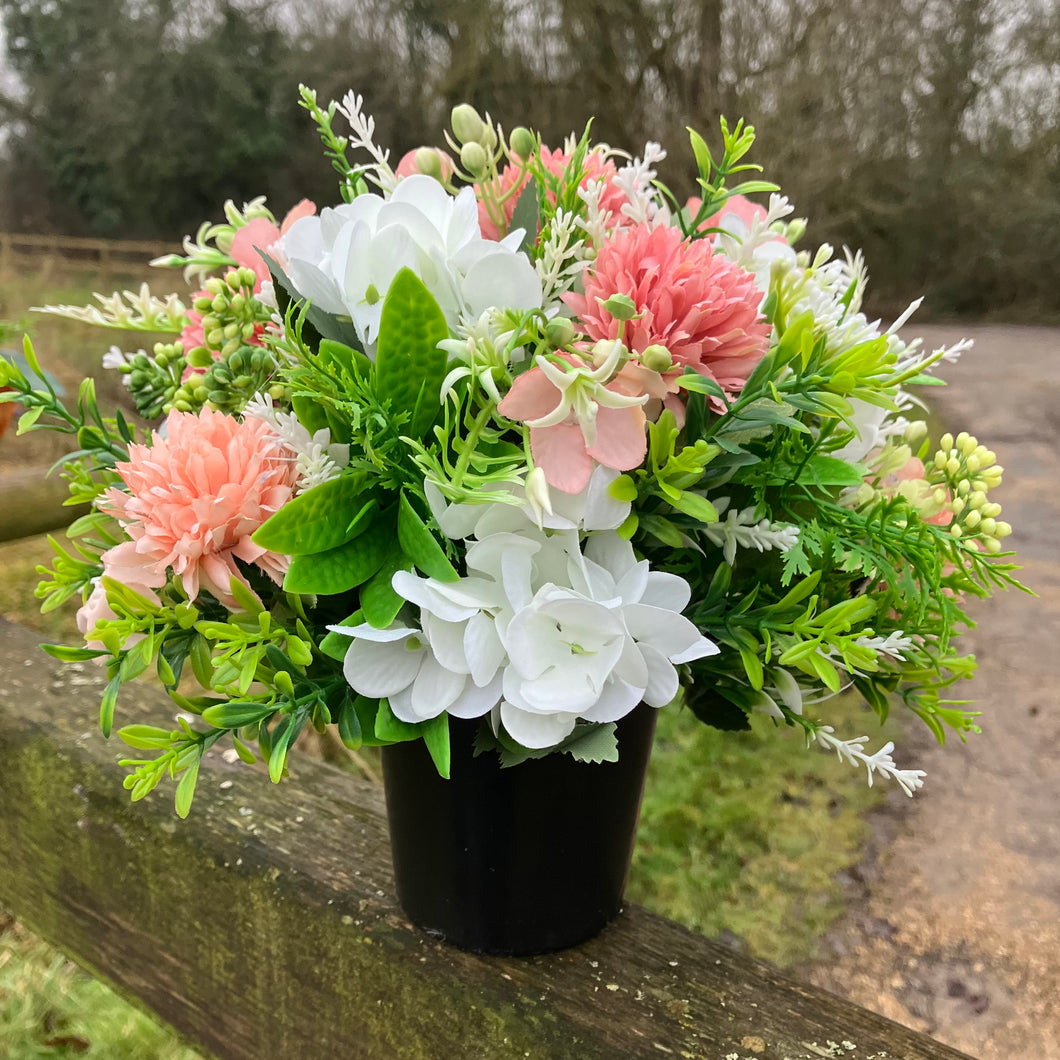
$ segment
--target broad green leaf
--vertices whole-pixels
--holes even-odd
[[[339,662],[343,661],[353,638],[341,633],[330,631],[319,641],[318,648],[323,654]],[[365,621],[362,613],[360,608],[350,616],[334,625],[347,626],[356,626]]]
[[[271,716],[276,710],[276,706],[250,701],[232,701],[207,708],[202,713],[202,719],[215,728],[226,729],[239,729],[245,726],[259,722]]]
[[[269,758],[269,773],[272,783],[278,783],[282,776],[286,765],[288,750],[293,740],[298,734],[301,727],[293,716],[285,716],[277,725],[273,733],[273,739],[271,751]]]
[[[444,712],[433,719],[422,724],[421,731],[425,743],[437,770],[440,776],[445,779],[450,779],[450,748],[449,715]]]
[[[364,502],[360,500],[366,479],[364,472],[353,472],[325,482],[292,499],[264,523],[252,536],[252,540],[261,547],[283,555],[299,555],[320,553],[338,547],[356,535],[356,527],[352,534],[349,529],[352,518],[363,508]]]
[[[413,724],[402,721],[395,716],[387,700],[380,700],[377,714],[375,719],[374,730],[376,738],[386,743],[394,743],[405,742],[420,738],[423,734],[422,729],[422,723]]]
[[[393,546],[394,528],[389,519],[376,520],[365,532],[336,548],[310,555],[295,555],[292,559],[283,584],[285,591],[307,594],[332,595],[344,592],[361,585],[379,570]]]
[[[319,349],[319,357],[323,366],[338,365],[351,375],[363,377],[369,375],[372,369],[372,363],[362,350],[331,339],[324,339],[321,343]]]
[[[443,550],[410,503],[406,495],[402,493],[399,501],[397,525],[398,540],[405,555],[416,567],[429,577],[445,582],[457,581],[460,576],[447,558]]]
[[[518,196],[509,227],[509,231],[523,229],[525,233],[518,250],[525,251],[537,240],[540,224],[537,181],[532,177]]]
[[[439,305],[420,279],[409,268],[402,268],[396,275],[385,298],[381,315],[376,358],[376,389],[381,400],[389,401],[393,413],[409,412],[410,418],[404,432],[418,440],[430,429],[440,412],[440,388],[446,372],[447,356],[437,345],[449,336],[448,326]]]
[[[394,574],[400,570],[410,570],[412,565],[399,549],[395,549],[387,558],[381,567],[364,586],[360,593],[360,601],[365,621],[376,628],[385,628],[391,624],[405,601],[392,587],[391,582]]]

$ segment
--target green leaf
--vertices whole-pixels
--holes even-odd
[[[393,545],[394,529],[388,518],[376,521],[366,530],[351,540],[336,548],[308,555],[294,555],[282,585],[286,591],[307,594],[332,595],[348,591],[362,584],[380,569]]]
[[[125,726],[119,730],[117,735],[129,746],[139,749],[154,749],[168,747],[171,742],[171,731],[154,726],[133,724]]]
[[[518,197],[508,230],[524,229],[525,233],[518,250],[526,252],[533,245],[537,238],[540,226],[538,191],[536,178],[531,178]]]
[[[206,708],[202,713],[202,719],[215,728],[224,729],[237,729],[265,720],[277,710],[276,705],[264,704],[252,701],[232,701]]]
[[[417,739],[422,736],[422,724],[413,724],[402,721],[395,716],[387,700],[380,700],[374,726],[374,731],[377,738],[386,743],[394,743],[405,742]]]
[[[419,439],[431,428],[440,413],[440,391],[447,364],[447,354],[438,347],[439,342],[449,337],[449,328],[438,304],[421,280],[409,268],[402,268],[395,277],[385,298],[380,321],[376,359],[376,390],[381,400],[389,401],[393,413],[407,412],[411,415],[405,431],[412,438]]]
[[[278,783],[283,775],[290,745],[297,736],[301,728],[294,716],[289,715],[282,718],[274,730],[271,752],[269,756],[269,773],[272,783]]]
[[[338,734],[343,745],[352,750],[358,750],[362,745],[363,741],[360,720],[352,700],[348,698],[341,704],[337,721]]]
[[[254,543],[271,551],[290,556],[319,553],[341,546],[357,535],[357,530],[367,528],[364,523],[350,532],[351,517],[364,507],[359,502],[367,477],[363,472],[353,472],[325,482],[292,499],[258,528],[252,536]]]
[[[429,577],[445,582],[451,582],[459,579],[459,575],[447,558],[443,550],[407,498],[403,491],[399,501],[397,525],[398,540],[405,555],[416,567]]]
[[[713,161],[708,147],[702,136],[690,127],[686,129],[690,136],[691,144],[699,172],[701,177],[708,180],[713,166]]]
[[[353,638],[339,632],[329,631],[320,641],[318,645],[319,650],[326,656],[339,662],[343,661]],[[365,622],[362,611],[359,609],[350,616],[334,625],[343,626],[355,626]]]
[[[450,748],[449,715],[444,712],[433,719],[422,724],[421,733],[428,750],[439,774],[443,779],[450,779]]]
[[[31,430],[36,422],[45,410],[44,405],[38,405],[25,412],[19,417],[16,435],[22,435]]]
[[[112,728],[118,693],[122,683],[121,677],[116,674],[108,683],[102,696],[100,710],[100,726],[104,736],[109,739]]]
[[[360,593],[360,602],[365,621],[376,628],[385,628],[392,623],[405,601],[392,587],[391,582],[394,574],[400,570],[410,570],[412,565],[400,550],[396,549],[387,558],[381,567],[363,587]]]
[[[705,524],[716,523],[719,517],[715,506],[704,497],[688,491],[682,491],[677,498],[671,498],[670,503],[675,509]]]
[[[571,755],[576,761],[589,763],[618,762],[619,754],[615,723],[607,723],[589,726],[583,735],[562,747],[563,751]]]
[[[325,339],[320,343],[319,352],[319,358],[322,365],[327,366],[337,365],[352,376],[365,378],[369,376],[372,370],[372,363],[359,346],[355,348],[340,342],[330,339]]]
[[[86,661],[95,658],[108,655],[108,651],[53,644],[42,644],[41,648],[48,654],[59,661],[68,662]]]
[[[177,785],[175,797],[175,806],[177,814],[181,819],[187,818],[192,804],[201,758],[196,758],[195,762],[186,769]]]
[[[859,468],[842,459],[815,453],[805,464],[797,480],[801,482],[809,481],[821,487],[856,487],[862,484],[863,476]]]

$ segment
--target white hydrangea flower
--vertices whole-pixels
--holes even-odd
[[[438,486],[428,479],[423,486],[433,515],[444,533],[453,540],[487,537],[500,532],[521,530],[531,523],[543,529],[596,531],[617,529],[630,515],[631,503],[614,499],[609,490],[621,472],[598,464],[594,469],[585,488],[575,495],[546,487],[548,504],[542,503],[545,496],[540,489],[534,494],[534,486],[540,487],[540,482],[528,480],[532,494],[527,496],[527,487],[514,484],[505,487],[507,501],[516,498],[518,503],[510,503],[484,495],[483,503],[463,503],[447,504]]]
[[[388,197],[366,193],[348,203],[296,221],[281,241],[292,281],[298,291],[330,314],[349,315],[366,350],[371,354],[377,337],[384,298],[396,274],[405,266],[414,272],[437,300],[452,330],[464,316],[478,317],[492,306],[528,310],[542,306],[542,284],[527,255],[518,250],[524,234],[520,228],[499,242],[485,239],[480,233],[474,191],[466,187],[454,198],[434,178],[415,174],[401,181]]]

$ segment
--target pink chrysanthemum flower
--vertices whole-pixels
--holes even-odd
[[[583,273],[585,294],[566,294],[562,298],[578,317],[582,328],[592,340],[619,337],[621,324],[599,304],[617,293],[631,297],[640,316],[625,323],[624,342],[638,354],[654,343],[667,347],[676,364],[687,366],[719,383],[729,393],[737,394],[768,347],[769,325],[758,315],[762,296],[752,275],[714,251],[709,240],[685,241],[678,227],[637,225],[618,230],[600,249],[594,265]]]
[[[171,412],[167,420],[165,438],[155,431],[151,446],[130,444],[128,461],[116,465],[130,492],[112,488],[106,491],[101,508],[118,519],[131,539],[103,553],[104,574],[124,583],[160,589],[166,582],[170,567],[192,600],[205,588],[232,610],[238,607],[230,591],[231,578],[247,583],[236,564],[236,558],[257,565],[279,584],[286,570],[289,558],[262,549],[251,541],[251,533],[291,498],[298,471],[278,436],[261,420],[249,417],[245,422],[207,408],[196,414]]]

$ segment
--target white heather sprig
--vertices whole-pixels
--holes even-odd
[[[898,660],[905,661],[905,652],[916,645],[913,639],[902,631],[896,630],[885,637],[865,635],[855,638],[854,644],[868,648],[876,653],[890,656]]]
[[[329,428],[322,428],[311,435],[293,414],[275,408],[271,394],[259,392],[245,407],[244,416],[257,418],[266,422],[295,457],[298,476],[295,491],[296,495],[307,491],[317,485],[338,477],[342,468],[349,462],[349,445],[331,442]]]
[[[559,295],[570,289],[576,277],[580,275],[588,255],[584,239],[576,238],[577,230],[581,223],[573,213],[559,209],[556,213],[549,230],[548,238],[541,248],[541,254],[534,265],[542,283],[543,303],[547,307],[558,299]]]
[[[100,305],[75,306],[69,305],[31,307],[31,311],[47,313],[99,326],[125,330],[179,334],[186,324],[185,307],[174,293],[163,299],[152,295],[147,284],[143,282],[138,293],[127,290],[121,294],[116,292],[109,296],[94,294]]]
[[[606,181],[602,178],[594,180],[587,180],[578,190],[578,194],[586,207],[585,219],[579,218],[574,223],[585,232],[589,247],[597,248],[605,242],[612,222],[612,212],[602,206],[602,199],[606,186]]]
[[[656,165],[667,158],[666,152],[658,142],[648,141],[645,145],[643,158],[637,158],[619,169],[613,180],[614,185],[625,194],[627,201],[621,208],[621,213],[635,223],[649,225],[668,224],[670,220],[669,211],[659,204],[652,182],[657,175]]]
[[[862,748],[869,740],[869,736],[861,736],[846,741],[835,736],[833,726],[816,726],[808,734],[808,741],[816,740],[819,745],[836,751],[838,757],[854,766],[862,765],[866,766],[868,785],[872,787],[875,774],[894,781],[900,786],[907,796],[912,796],[914,791],[922,787],[925,772],[921,770],[904,770],[897,767],[891,755],[895,745],[889,741],[873,754],[866,754]]]
[[[713,502],[719,514],[726,517],[718,522],[702,526],[701,530],[712,543],[722,548],[726,562],[731,565],[734,561],[737,548],[755,548],[761,552],[775,549],[785,553],[797,543],[799,529],[792,525],[770,523],[768,519],[755,520],[753,506],[740,510],[729,508],[730,498],[724,497]]]
[[[374,142],[375,122],[373,117],[363,113],[363,96],[350,90],[345,96],[337,108],[349,122],[352,134],[348,141],[348,146],[355,149],[359,148],[368,152],[375,161],[366,168],[372,171],[374,182],[385,192],[392,191],[397,185],[398,179],[389,165],[389,150],[380,149]]]

